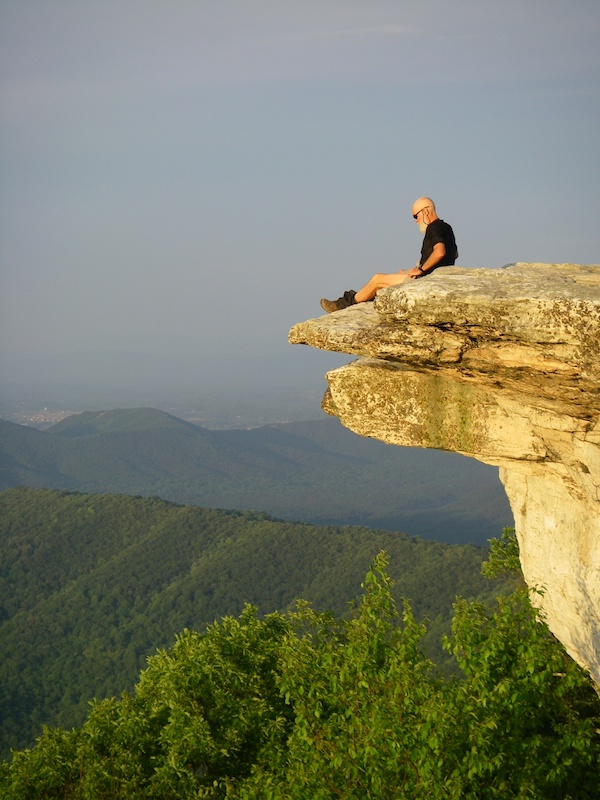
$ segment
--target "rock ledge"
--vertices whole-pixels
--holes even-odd
[[[290,331],[289,342],[360,356],[356,361],[327,373],[328,387],[322,406],[356,433],[390,443],[456,451],[497,466],[514,514],[525,577],[529,585],[545,588],[540,601],[552,631],[600,687],[600,265],[518,263],[501,269],[441,268],[426,278],[380,291],[374,301],[298,324]]]

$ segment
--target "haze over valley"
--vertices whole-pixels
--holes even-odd
[[[356,524],[442,541],[483,545],[513,521],[496,469],[456,454],[390,446],[357,436],[341,426],[338,420],[322,415],[318,420],[267,425],[243,430],[209,430],[153,408],[88,412],[72,415],[42,431],[6,421],[0,421],[0,485],[3,489],[18,486],[161,497],[175,502],[210,507],[266,512],[282,519],[337,525]]]

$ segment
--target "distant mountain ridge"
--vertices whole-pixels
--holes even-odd
[[[137,430],[162,429],[196,431],[205,429],[162,411],[152,408],[139,408],[137,409],[117,409],[95,412],[87,411],[67,417],[49,428],[47,432],[60,435],[79,436]]]
[[[174,502],[216,508],[262,511],[283,519],[333,525],[355,524],[377,529],[396,530],[440,541],[483,544],[514,522],[496,469],[455,454],[390,446],[354,435],[329,416],[317,421],[279,424],[244,430],[209,430],[152,408],[89,412],[73,415],[42,432],[0,420],[0,489],[22,486],[99,493],[119,493],[137,496],[157,496]]]

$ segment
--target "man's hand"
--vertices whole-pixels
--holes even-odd
[[[411,278],[416,278],[421,277],[429,272],[441,262],[446,253],[446,249],[444,243],[439,243],[434,246],[433,251],[423,265],[417,266],[409,271],[408,274]]]

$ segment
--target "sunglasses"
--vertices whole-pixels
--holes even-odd
[[[415,220],[417,220],[419,214],[420,214],[429,207],[427,206],[418,211],[417,213],[412,215]]]

